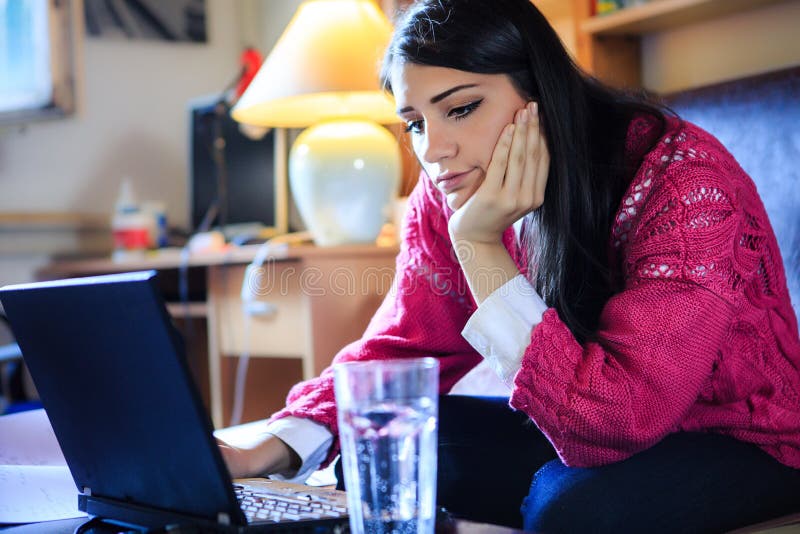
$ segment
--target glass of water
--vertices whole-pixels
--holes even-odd
[[[335,388],[343,469],[347,494],[351,531],[356,534],[411,533],[427,534],[434,533],[436,488],[438,389],[439,364],[433,357],[396,360],[379,360],[338,364],[334,366]]]

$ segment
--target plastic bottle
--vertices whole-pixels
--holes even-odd
[[[119,257],[130,251],[145,251],[150,245],[150,218],[141,209],[137,203],[129,180],[125,179],[122,183],[115,205],[114,213],[111,224],[114,244],[114,257]]]

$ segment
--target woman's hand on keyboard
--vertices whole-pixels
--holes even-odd
[[[232,478],[245,478],[263,476],[276,473],[289,474],[299,469],[301,462],[296,452],[278,438],[269,434],[265,439],[253,447],[249,448],[236,447],[217,438],[217,442]]]

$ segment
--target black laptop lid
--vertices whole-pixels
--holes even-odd
[[[216,521],[223,512],[233,523],[244,524],[244,517],[236,502],[228,474],[212,434],[212,426],[189,373],[182,347],[159,293],[154,272],[143,272],[0,287],[0,297],[78,489],[99,497]]]

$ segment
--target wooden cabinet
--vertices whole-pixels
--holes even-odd
[[[49,279],[151,269],[158,270],[162,292],[167,300],[176,299],[179,287],[188,285],[193,302],[168,302],[168,309],[186,337],[188,362],[216,428],[229,424],[232,410],[236,369],[240,356],[247,352],[251,357],[244,390],[246,394],[242,420],[263,419],[283,406],[286,394],[297,381],[318,375],[341,348],[360,337],[375,311],[392,286],[397,248],[357,245],[324,248],[308,245],[280,249],[262,266],[260,278],[255,281],[256,309],[265,313],[248,314],[243,307],[242,286],[247,266],[258,253],[259,245],[250,245],[217,252],[185,255],[178,249],[166,249],[124,261],[93,259],[55,262],[38,271],[38,279]]]
[[[573,0],[573,11],[576,28],[576,44],[578,61],[583,68],[604,81],[618,87],[638,87],[642,85],[642,37],[650,33],[674,29],[690,24],[718,19],[727,15],[778,3],[786,0],[656,0],[609,14],[597,16],[590,16],[591,0]]]
[[[392,286],[396,249],[370,246],[347,246],[329,248],[301,247],[291,250],[287,257],[269,261],[247,278],[256,300],[250,312],[244,307],[241,295],[247,268],[243,265],[210,265],[208,273],[209,368],[212,418],[217,426],[228,425],[234,391],[235,373],[229,363],[244,354],[249,354],[252,374],[266,375],[278,368],[291,375],[279,381],[267,376],[272,391],[267,391],[262,384],[256,388],[245,386],[246,402],[250,415],[243,416],[243,420],[262,418],[281,407],[288,389],[297,381],[314,377],[329,365],[334,355],[347,344],[360,338],[373,314]],[[265,364],[264,360],[300,360],[300,369],[285,363]]]

